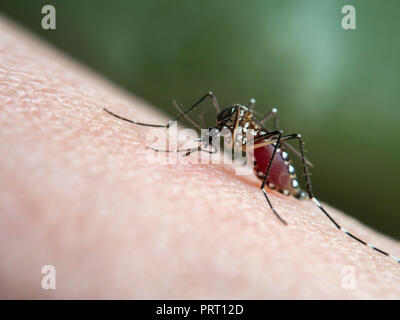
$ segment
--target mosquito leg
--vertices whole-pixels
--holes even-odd
[[[218,151],[218,149],[211,145],[210,145],[212,148],[212,150],[208,150],[203,147],[206,147],[207,145],[203,143],[194,148],[180,149],[173,150],[163,149],[159,149],[151,147],[146,147],[149,149],[153,150],[157,152],[172,153],[181,153],[185,152],[185,155],[183,156],[188,156],[193,153],[196,152],[206,152],[210,154],[216,154]]]
[[[278,110],[277,108],[273,108],[273,109],[266,113],[261,119],[262,120],[257,122],[260,124],[268,130],[263,124],[269,120],[269,119],[273,118],[273,126],[274,130],[277,130],[278,126],[278,115],[277,117]],[[282,142],[282,144],[286,147],[292,152],[299,158],[301,158],[301,156],[299,152],[293,146],[288,143]],[[314,167],[313,163],[311,163],[306,157],[305,159],[306,163],[310,168]]]
[[[169,153],[173,153],[190,152],[189,154],[193,152],[194,151],[199,151],[204,150],[201,148],[205,146],[205,143],[203,142],[197,145],[199,146],[196,147],[189,147],[181,149],[172,149],[174,150],[166,149],[160,149],[152,147],[147,147],[147,149],[149,149],[153,150],[157,152]],[[194,141],[198,141],[200,139],[198,139]]]
[[[273,118],[273,130],[277,130],[278,126],[278,118],[277,116],[278,110],[277,108],[273,108],[263,116],[259,122],[261,124],[265,123],[266,122],[270,119]]]
[[[254,98],[251,98],[249,102],[248,108],[249,107],[251,109],[253,109],[255,105],[256,101]]]
[[[214,94],[210,91],[199,99],[196,103],[183,112],[181,112],[179,116],[172,121],[176,121],[180,119],[185,116],[192,111],[203,102],[206,98],[210,98],[214,107],[215,108],[217,113],[220,113],[220,109],[216,98]],[[112,112],[105,108],[104,109],[104,110],[113,116],[124,121],[137,125],[150,127],[165,128],[169,128],[170,124],[163,125],[155,124],[151,124],[140,122],[134,121],[120,116]]]
[[[182,114],[185,119],[190,123],[197,128],[201,130],[203,128],[201,127],[195,122],[185,114],[184,113],[176,102],[177,101],[173,101],[173,103],[175,107],[178,111],[181,115]]]
[[[159,149],[151,147],[147,147],[147,149],[149,149],[153,150],[157,152],[168,153],[176,153],[189,152],[189,151],[194,149],[195,150],[199,150],[197,149],[201,147],[197,147],[195,148],[179,149],[173,150],[163,149]]]
[[[271,201],[270,201],[266,191],[265,188],[267,180],[272,164],[275,155],[279,145],[281,138],[282,134],[278,132],[278,136],[276,140],[274,149],[270,160],[262,183],[260,187],[271,209],[278,219],[285,225],[287,225],[287,223],[278,213],[272,205]]]
[[[164,128],[168,128],[168,125],[167,125],[149,124],[135,121],[122,117],[112,112],[105,108],[104,109],[105,111],[111,115],[121,120],[137,125],[151,127]]]
[[[266,184],[267,180],[272,164],[274,158],[282,137],[282,131],[278,130],[276,131],[270,132],[257,137],[253,140],[246,143],[244,147],[247,149],[249,144],[254,149],[267,145],[274,144],[274,149],[270,160],[262,183],[260,187],[271,209],[275,215],[283,224],[287,225],[286,221],[281,217],[273,206],[269,198],[265,189]],[[262,143],[256,143],[265,139],[265,143],[261,142]]]
[[[247,141],[247,142],[243,147],[245,152],[249,150],[249,147],[253,148],[251,149],[256,149],[263,146],[272,144],[276,143],[276,138],[278,135],[282,135],[284,133],[280,130],[275,130],[277,131],[268,132],[259,136],[255,137],[253,140]]]
[[[218,102],[215,95],[211,91],[207,93],[210,98],[216,111],[217,115],[221,112]]]
[[[207,98],[211,98],[210,99],[217,113],[221,112],[216,98],[213,92],[209,91],[208,93],[203,96],[194,104],[185,111],[178,116],[172,121],[176,121],[183,117],[185,115],[189,113],[194,110],[197,106]]]
[[[290,144],[288,143],[284,143],[285,147],[286,147],[299,158],[301,159],[301,153],[295,148]],[[307,165],[308,166],[312,168],[314,167],[313,163],[311,162],[306,158],[304,158],[305,162]]]
[[[282,137],[282,131],[278,130],[276,131],[270,132],[255,138],[254,140],[248,142],[245,146],[247,147],[248,144],[252,145],[254,149],[267,145],[274,144],[274,149],[270,160],[262,183],[260,187],[271,209],[276,216],[283,224],[287,225],[287,222],[281,217],[273,206],[268,196],[265,188],[268,177],[272,166],[273,160],[281,142],[292,139],[297,135],[293,135]]]
[[[376,251],[386,256],[393,258],[396,262],[400,263],[400,261],[397,257],[393,256],[382,250],[370,244],[355,236],[337,223],[332,216],[328,213],[315,196],[312,189],[311,181],[307,166],[305,162],[304,149],[302,137],[299,133],[294,135],[287,136],[288,139],[296,139],[299,141],[300,151],[303,169],[306,182],[306,187],[308,194],[310,198],[319,208],[331,222],[335,227],[343,232],[348,236],[360,243],[371,248]],[[283,136],[282,140],[287,140]]]
[[[214,154],[218,152],[218,149],[214,147],[213,146],[212,150],[203,149],[200,145],[199,147],[195,148],[194,148],[187,150],[187,153],[183,156],[188,156],[193,153],[196,152],[205,152],[210,154]]]

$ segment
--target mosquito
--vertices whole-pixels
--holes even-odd
[[[300,200],[308,198],[313,201],[335,227],[360,244],[367,246],[381,254],[391,258],[400,263],[398,258],[357,237],[341,226],[325,209],[314,194],[308,169],[314,165],[305,157],[304,146],[302,135],[298,133],[286,135],[277,128],[278,119],[277,115],[278,111],[275,107],[258,120],[254,114],[255,99],[251,99],[247,105],[235,104],[230,105],[221,111],[216,96],[210,91],[203,96],[196,102],[184,111],[174,102],[180,114],[172,121],[177,121],[184,118],[198,128],[203,129],[187,115],[198,107],[205,99],[210,99],[217,115],[215,125],[207,130],[208,134],[201,138],[197,147],[187,149],[165,150],[153,150],[168,152],[185,152],[186,157],[195,152],[204,151],[210,153],[215,153],[217,149],[213,147],[214,140],[211,133],[218,136],[222,132],[228,131],[233,142],[245,148],[249,146],[253,149],[252,161],[254,174],[261,180],[260,188],[263,193],[270,208],[280,222],[287,226],[286,221],[281,217],[269,199],[266,188],[275,190],[287,196],[292,196]],[[297,178],[296,171],[289,156],[288,150],[300,159],[305,180],[306,192],[301,189]],[[158,128],[169,128],[170,124],[163,125],[138,122],[120,116],[104,108],[107,113],[119,119],[135,125]],[[235,134],[239,131],[253,130],[254,137],[250,142],[241,134]],[[265,124],[269,119],[273,119],[273,127],[270,131]],[[292,141],[298,141],[299,151],[287,142]]]

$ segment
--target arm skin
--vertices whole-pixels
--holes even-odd
[[[0,22],[0,292],[0,298],[205,298],[210,299],[347,298],[400,298],[400,265],[345,236],[333,226],[311,201],[301,201],[269,192],[272,203],[289,224],[286,228],[272,214],[259,187],[259,181],[254,177],[237,176],[231,167],[222,165],[169,165],[149,164],[146,160],[146,128],[135,126],[114,118],[102,110],[105,106],[117,113],[136,120],[164,124],[167,120],[141,101],[124,93],[2,18]],[[395,255],[400,255],[399,245],[328,206],[329,212],[346,228],[363,239]],[[56,266],[57,290],[43,290],[41,268],[47,264]],[[342,282],[346,282],[344,266],[354,266],[355,289],[343,289]]]

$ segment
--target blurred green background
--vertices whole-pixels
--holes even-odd
[[[400,4],[399,0],[332,0],[328,1],[306,0],[242,1],[187,1],[160,0],[154,1],[115,1],[95,0],[77,1],[1,0],[0,7],[1,12],[18,21],[56,46],[126,89],[152,103],[170,115],[176,115],[172,100],[189,105],[209,90],[213,90],[222,105],[239,102],[245,104],[252,97],[257,98],[257,110],[261,113],[278,106],[281,126],[287,133],[301,132],[305,138],[309,157],[316,166],[312,171],[315,193],[321,199],[383,232],[400,239],[400,204],[395,201],[398,194],[400,153],[399,131],[400,109],[400,44],[399,40],[400,22],[399,16]],[[56,7],[57,30],[42,30],[41,25],[41,7],[50,3]],[[344,30],[341,26],[341,8],[348,3],[356,7],[357,30]]]

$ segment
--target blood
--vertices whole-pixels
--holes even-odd
[[[282,152],[277,151],[274,157],[270,171],[267,179],[267,183],[273,183],[277,189],[285,190],[284,189],[288,190],[292,189],[291,183],[291,179],[290,174],[284,160],[282,156]],[[265,175],[275,147],[272,145],[268,145],[254,149],[254,157],[257,163],[256,167],[255,169]]]

